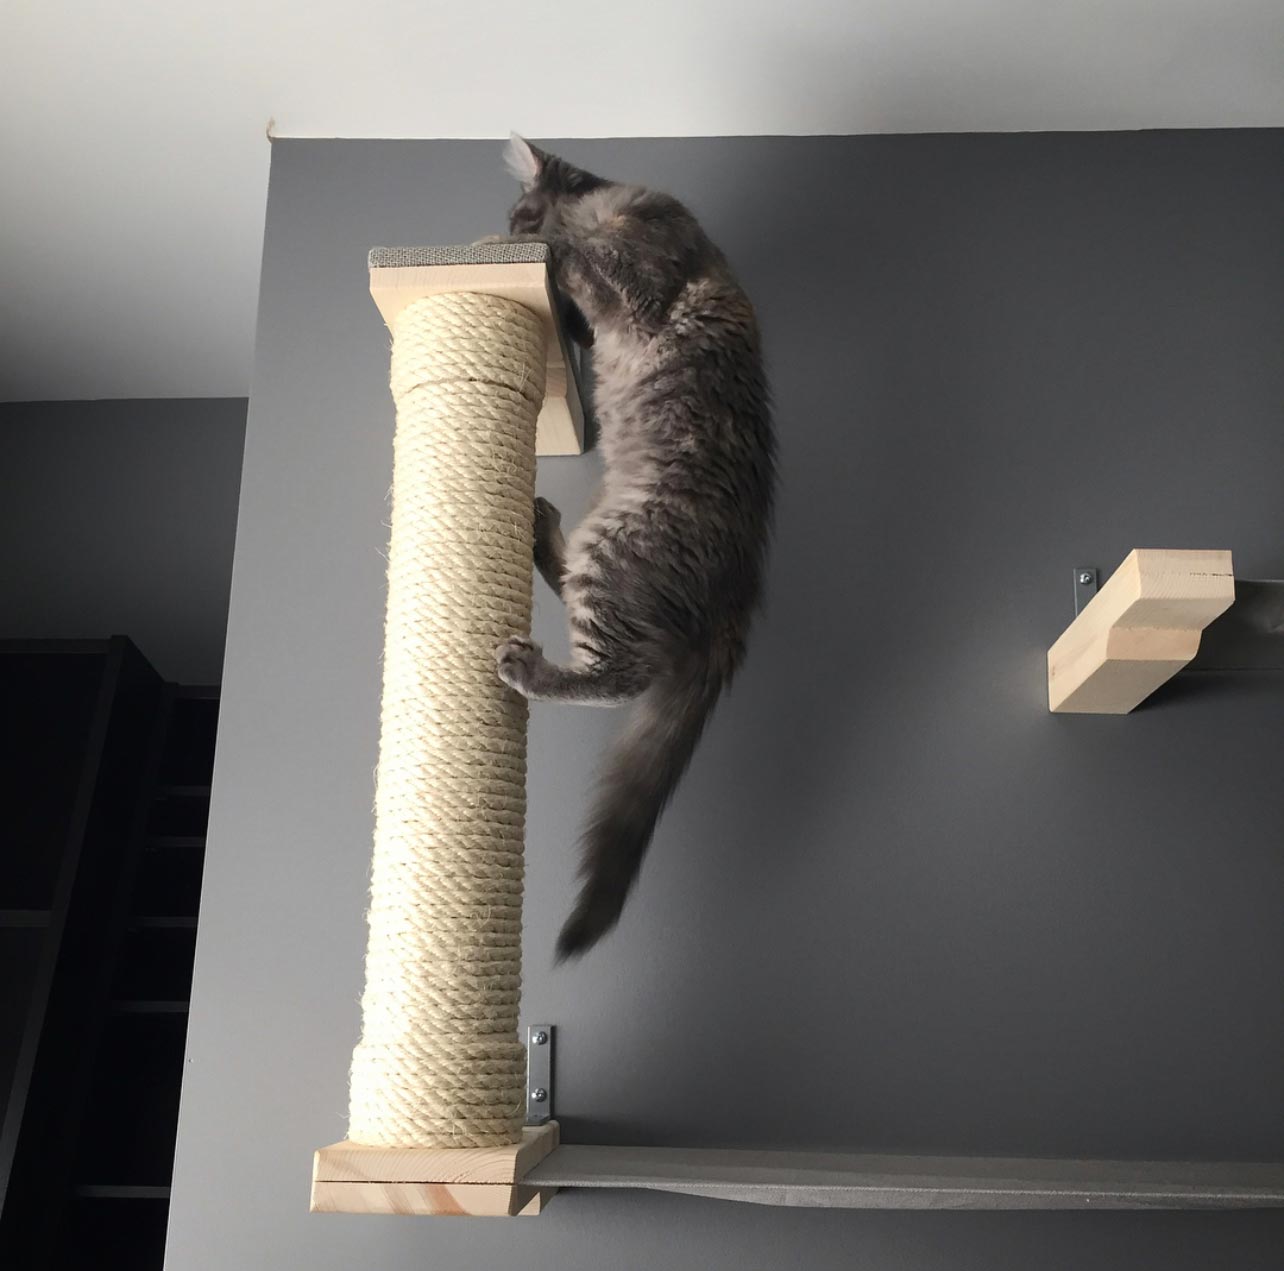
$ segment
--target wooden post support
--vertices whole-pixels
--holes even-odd
[[[1127,714],[1195,657],[1203,629],[1232,604],[1235,595],[1231,552],[1134,549],[1051,648],[1047,655],[1049,703],[1052,712]]]
[[[366,1146],[343,1141],[315,1152],[310,1211],[421,1216],[531,1216],[539,1214],[557,1188],[522,1184],[523,1176],[559,1145],[559,1128],[556,1122],[525,1128],[521,1144],[481,1148],[395,1148]]]

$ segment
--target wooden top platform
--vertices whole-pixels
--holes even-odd
[[[370,292],[390,330],[400,313],[414,301],[430,295],[461,291],[495,295],[514,300],[542,316],[546,323],[548,353],[546,395],[537,426],[537,454],[550,456],[582,454],[584,447],[583,411],[577,382],[575,355],[562,330],[557,299],[549,268],[549,250],[543,243],[515,243],[497,242],[454,247],[373,248],[369,254]]]

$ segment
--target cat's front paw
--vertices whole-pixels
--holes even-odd
[[[481,246],[507,242],[511,240],[508,235],[498,234],[491,234],[473,241],[472,246]]]
[[[495,651],[498,673],[501,680],[518,691],[527,694],[533,682],[535,671],[542,659],[542,648],[527,637],[513,636],[501,643]]]

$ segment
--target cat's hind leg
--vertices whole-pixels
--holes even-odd
[[[514,636],[503,642],[496,650],[497,671],[502,680],[531,700],[605,706],[618,705],[636,698],[646,687],[649,678],[639,665],[613,667],[603,663],[581,668],[559,666],[546,660],[539,645],[525,637]]]
[[[555,506],[543,498],[535,498],[534,544],[534,559],[536,567],[547,584],[558,596],[562,596],[563,582],[566,570],[566,544],[560,525],[560,514]]]

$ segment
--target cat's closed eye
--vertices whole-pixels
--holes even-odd
[[[544,209],[542,203],[525,197],[515,205],[510,214],[510,230],[514,233],[537,233],[541,228],[544,217]]]

